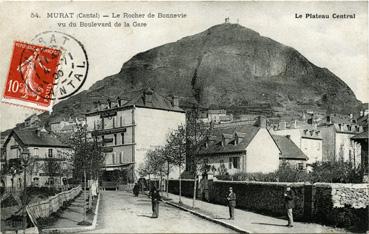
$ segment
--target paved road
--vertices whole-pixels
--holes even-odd
[[[151,202],[147,196],[141,195],[138,198],[133,196],[133,194],[120,191],[103,191],[101,195],[98,220],[96,229],[88,233],[92,233],[161,233],[234,233],[234,231],[205,220],[186,212],[162,203],[160,205],[160,216],[156,219],[151,218]]]

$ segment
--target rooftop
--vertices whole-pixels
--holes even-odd
[[[199,155],[220,154],[227,153],[231,153],[244,152],[260,128],[252,125],[244,125],[240,126],[235,126],[219,128],[214,129],[211,134],[212,142],[209,146],[200,150]],[[223,142],[223,138],[230,139],[234,140]],[[236,140],[236,134],[238,138],[238,143]]]
[[[5,145],[10,140],[11,136],[14,136],[22,144],[28,146],[50,147],[54,147],[69,148],[69,146],[63,143],[53,134],[51,134],[45,131],[39,130],[13,130],[6,140]]]
[[[364,132],[358,134],[352,137],[351,139],[368,139],[369,138],[368,131],[364,131]]]
[[[163,96],[156,92],[148,88],[149,89],[142,89],[132,93],[130,100],[126,101],[121,99],[120,105],[112,101],[109,108],[109,103],[103,103],[98,109],[86,114],[88,115],[102,112],[106,110],[122,109],[134,106],[139,107],[157,109],[172,111],[181,112],[185,111],[178,106],[178,98],[174,96],[168,98]]]
[[[304,160],[308,160],[308,158],[301,150],[289,137],[285,136],[276,135],[272,135],[272,136],[280,150],[281,150],[281,159],[289,159]]]

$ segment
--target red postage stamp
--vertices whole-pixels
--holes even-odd
[[[57,49],[43,46],[30,44],[16,41],[14,44],[9,70],[6,82],[2,101],[5,102],[29,107],[42,110],[49,110],[52,104],[53,88],[55,84],[55,78],[57,74],[61,56],[61,51]]]

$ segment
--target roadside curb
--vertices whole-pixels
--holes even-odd
[[[184,207],[178,205],[172,202],[168,201],[162,201],[166,204],[168,204],[177,208],[191,213],[202,218],[215,223],[223,226],[227,228],[231,229],[240,233],[246,233],[244,234],[251,233],[252,232],[243,229],[235,225],[232,225],[223,221],[215,219],[209,216]]]
[[[98,214],[98,210],[100,201],[100,197],[101,193],[99,193],[98,196],[98,198],[95,209],[95,213],[94,218],[91,225],[87,226],[76,227],[62,228],[54,228],[42,229],[42,232],[40,233],[51,233],[56,232],[73,233],[87,231],[94,230],[96,227]]]

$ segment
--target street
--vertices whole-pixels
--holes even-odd
[[[151,200],[145,195],[141,195],[138,197],[134,197],[133,194],[121,191],[101,191],[101,197],[99,209],[97,225],[95,230],[88,232],[89,233],[234,233],[234,231],[191,214],[160,202],[160,212],[159,218],[155,219],[151,218],[152,211],[151,208]]]

